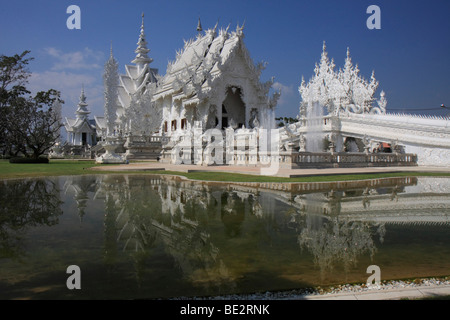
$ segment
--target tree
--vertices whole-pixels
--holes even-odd
[[[37,158],[51,149],[59,138],[62,125],[59,104],[64,102],[60,99],[60,93],[53,89],[38,92],[33,96],[25,87],[31,74],[26,67],[33,58],[25,58],[29,51],[24,51],[22,54],[9,57],[1,54],[0,59],[0,147],[3,151],[4,156],[7,153],[12,156],[16,156],[22,154],[26,157]]]
[[[30,74],[27,72],[26,67],[32,58],[25,59],[25,57],[30,51],[25,51],[20,55],[15,55],[10,57],[6,56],[0,56],[0,132],[0,147],[4,154],[8,148],[8,133],[6,128],[9,106],[15,102],[21,96],[29,93],[24,86],[25,85]]]
[[[298,119],[290,117],[279,117],[274,119],[277,121],[279,121],[277,126],[279,127],[283,127],[287,124],[297,123]]]

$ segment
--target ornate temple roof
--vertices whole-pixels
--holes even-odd
[[[97,116],[94,117],[97,130],[106,130],[106,121],[105,117]]]
[[[65,118],[65,122],[64,126],[65,126],[67,132],[90,132],[95,130],[95,120],[93,119],[77,119]]]
[[[261,71],[265,68],[265,63],[254,64],[244,43],[243,26],[237,26],[235,31],[229,31],[229,27],[219,30],[217,25],[211,29],[204,30],[199,22],[196,29],[198,33],[196,37],[184,43],[184,47],[177,52],[175,61],[169,62],[164,76],[158,75],[157,69],[150,68],[150,64],[153,60],[148,55],[149,51],[145,37],[143,19],[135,56],[132,65],[125,65],[125,74],[119,75],[119,85],[117,89],[119,105],[116,112],[119,120],[123,125],[128,126],[140,122],[130,118],[140,117],[140,113],[143,109],[141,103],[146,99],[151,99],[160,111],[160,104],[165,97],[170,97],[172,102],[181,102],[182,107],[197,106],[202,102],[209,100],[215,105],[219,105],[219,100],[224,101],[227,87],[245,88],[244,103],[248,105],[257,106],[262,109],[267,108],[273,109],[279,96],[278,92],[269,98],[269,92],[273,83],[273,78],[265,83],[260,82]],[[154,105],[147,103],[146,107]],[[138,112],[135,108],[141,108]]]
[[[172,94],[176,98],[190,98],[195,97],[202,93],[206,93],[214,80],[218,77],[227,66],[227,64],[236,53],[240,51],[248,67],[250,77],[258,81],[255,85],[262,88],[259,84],[259,78],[264,64],[255,65],[251,59],[243,41],[243,26],[237,26],[236,31],[228,32],[229,28],[217,30],[217,25],[212,29],[205,30],[202,35],[200,30],[197,37],[188,41],[185,41],[183,49],[177,52],[176,60],[168,64],[166,74],[161,80],[158,85],[158,89],[155,95],[155,99]]]

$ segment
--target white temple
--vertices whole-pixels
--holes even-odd
[[[264,165],[276,163],[276,167],[300,168],[304,167],[393,166],[428,165],[449,166],[450,146],[450,127],[448,118],[388,114],[386,110],[387,102],[385,94],[382,90],[379,99],[374,98],[379,84],[372,73],[369,81],[360,76],[358,66],[353,65],[348,49],[343,69],[335,70],[334,61],[329,59],[324,42],[320,63],[316,64],[313,76],[307,84],[303,79],[299,89],[301,100],[298,122],[275,129],[275,109],[280,93],[269,94],[274,80],[261,82],[260,77],[266,63],[254,64],[244,43],[243,26],[237,26],[236,30],[214,28],[203,31],[199,20],[196,37],[184,43],[184,47],[177,52],[175,60],[168,64],[165,75],[159,75],[157,69],[149,67],[153,61],[149,56],[144,26],[144,15],[132,65],[125,65],[126,74],[119,75],[112,52],[105,66],[105,117],[96,117],[96,127],[109,158],[115,163],[129,159],[159,159],[163,162],[204,165],[221,164],[248,165]],[[377,154],[379,144],[391,146],[392,153],[388,154],[383,150]],[[121,149],[126,152],[118,157],[114,154]],[[106,161],[105,156],[98,161]]]
[[[264,67],[264,63],[254,64],[244,43],[243,26],[238,26],[234,32],[228,32],[229,28],[218,30],[217,26],[203,32],[199,23],[197,38],[185,42],[183,49],[177,52],[175,61],[168,63],[165,76],[158,75],[158,70],[150,67],[153,59],[148,56],[149,51],[144,30],[144,22],[142,18],[141,30],[137,45],[136,56],[131,65],[125,65],[126,75],[119,75],[119,84],[117,88],[117,121],[115,130],[134,139],[129,139],[128,148],[137,137],[162,136],[175,139],[196,128],[203,130],[214,128],[221,129],[229,128],[274,128],[274,110],[279,94],[269,95],[273,80],[262,84],[259,79]],[[100,127],[107,125],[100,118],[96,125]],[[132,156],[130,150],[128,156]]]
[[[64,125],[67,133],[67,141],[69,145],[74,146],[92,146],[97,143],[96,134],[96,129],[95,120],[89,118],[90,111],[87,109],[88,105],[86,102],[86,98],[83,87],[81,92],[80,99],[77,110],[75,111],[76,117],[75,119],[66,117]]]
[[[196,38],[185,43],[183,50],[177,53],[176,60],[168,65],[166,73],[159,83],[154,95],[154,102],[163,109],[161,131],[170,135],[182,130],[188,130],[193,127],[196,121],[200,121],[203,129],[217,128],[222,129],[229,127],[238,128],[242,127],[251,128],[258,125],[266,128],[272,125],[268,119],[276,104],[276,98],[269,98],[269,91],[273,82],[261,83],[259,79],[264,64],[255,65],[252,61],[244,43],[243,27],[237,27],[236,31],[230,33],[227,29],[217,31],[217,26]]]

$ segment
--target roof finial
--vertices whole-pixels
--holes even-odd
[[[197,29],[196,29],[199,33],[203,31],[200,18],[199,16],[198,22]]]
[[[81,94],[80,95],[79,99],[78,107],[75,113],[76,113],[77,120],[78,119],[83,119],[87,117],[87,116],[90,112],[87,108],[88,104],[86,102],[86,97],[84,91],[84,84],[82,84]]]
[[[245,19],[243,23],[240,27],[238,22],[238,25],[237,23],[236,33],[238,36],[242,36],[243,35],[243,31],[245,24]]]
[[[85,93],[84,90],[84,83],[82,83],[82,88],[80,96],[80,102],[81,102],[85,103],[86,99]]]
[[[147,55],[150,50],[147,47],[147,45],[144,28],[144,13],[142,13],[142,21],[139,39],[137,44],[138,46],[135,52],[137,54],[135,59],[131,62],[138,64],[142,64],[141,65],[150,63],[154,60],[150,58]]]

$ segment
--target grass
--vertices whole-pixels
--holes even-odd
[[[158,174],[179,175],[194,180],[230,182],[276,182],[280,183],[287,182],[322,182],[360,180],[395,177],[412,176],[450,176],[450,173],[418,172],[408,172],[386,173],[364,174],[328,175],[291,178],[242,174],[222,172],[196,172],[188,173],[173,171],[148,171],[144,172],[114,171],[94,171],[89,169],[100,165],[91,160],[52,160],[47,164],[12,164],[5,160],[0,160],[0,179],[48,176],[73,175],[90,174],[106,174],[110,173],[119,174],[144,174],[151,175]]]
[[[32,177],[49,176],[72,175],[79,175],[93,172],[86,169],[96,166],[95,161],[57,160],[52,160],[47,164],[18,164],[20,163],[12,164],[7,160],[0,160],[0,179]]]

